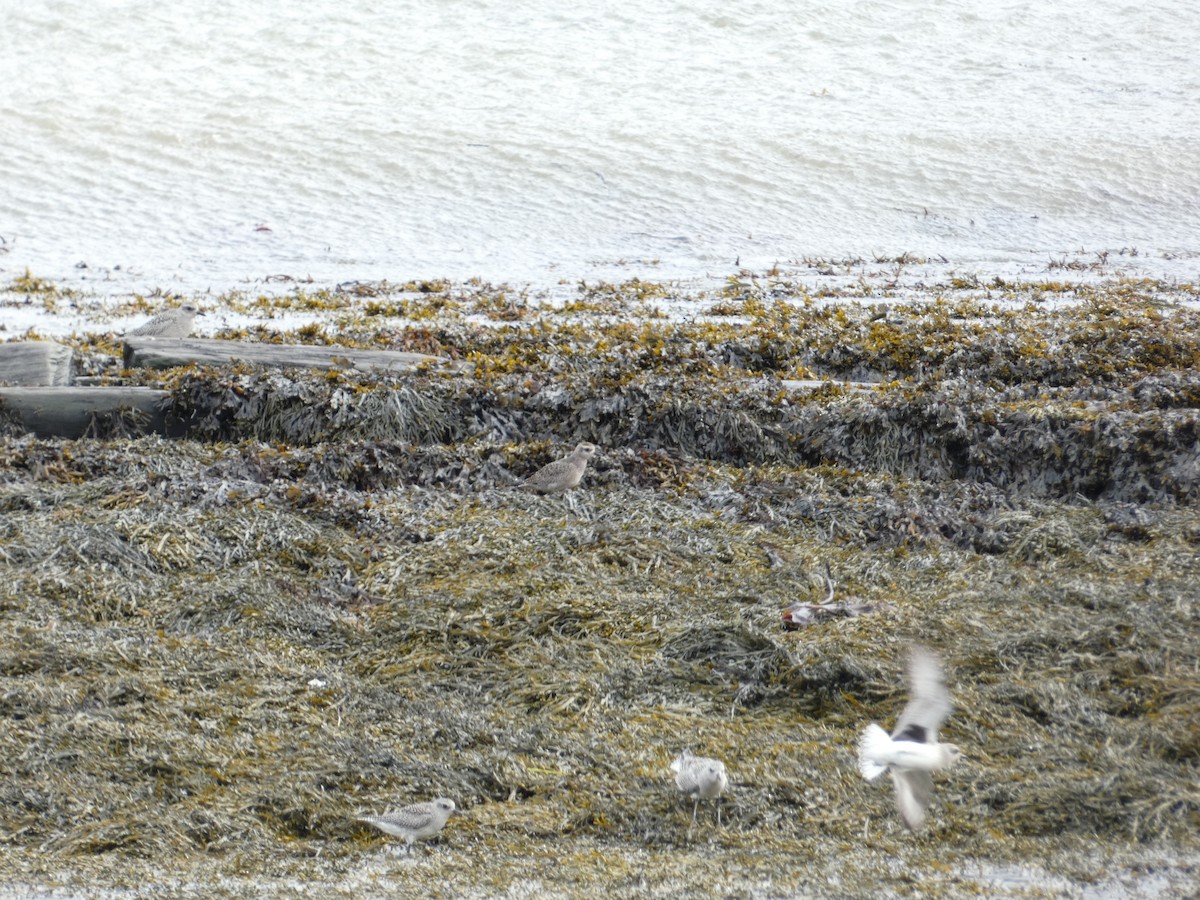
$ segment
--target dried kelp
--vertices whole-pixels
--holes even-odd
[[[0,439],[0,864],[0,880],[15,884],[73,871],[78,884],[253,897],[267,880],[290,879],[338,897],[372,892],[374,877],[434,879],[450,894],[503,894],[530,877],[549,894],[592,883],[617,893],[737,892],[752,872],[770,894],[866,893],[943,890],[925,876],[962,861],[1017,862],[1036,853],[1049,871],[1075,879],[1097,854],[1130,864],[1164,852],[1182,867],[1197,854],[1200,683],[1196,651],[1200,532],[1194,506],[1196,374],[1174,365],[1184,337],[1133,372],[1053,386],[949,373],[866,392],[789,393],[773,373],[710,368],[722,341],[645,343],[628,369],[598,333],[569,339],[551,324],[530,334],[532,347],[555,346],[556,362],[532,352],[524,372],[477,357],[473,376],[187,370],[170,376],[170,412],[191,438]],[[956,705],[944,733],[965,749],[968,763],[940,777],[928,835],[913,839],[895,825],[887,791],[873,791],[854,771],[853,744],[866,721],[891,721],[905,702],[896,674],[913,639],[942,654]],[[375,876],[361,867],[385,857],[353,815],[443,794],[461,806],[436,847]],[[665,767],[683,746],[726,760],[732,780],[722,830],[695,835]],[[562,497],[533,497],[511,486],[579,438],[601,444],[580,488]],[[844,608],[789,631],[782,610]],[[1115,354],[1107,324],[1083,310],[1097,347]],[[438,341],[488,344],[501,338],[445,329]],[[933,314],[887,312],[876,323],[934,322]],[[782,365],[788,351],[767,349],[754,361]],[[832,311],[802,315],[836,324]]]
[[[191,374],[182,379],[169,400],[168,418],[198,437],[228,440],[246,438],[297,445],[362,440],[434,445],[557,438],[568,445],[585,439],[608,448],[657,451],[737,465],[777,462],[792,465],[831,466],[923,480],[979,482],[1017,493],[1046,497],[1083,496],[1119,500],[1191,500],[1200,494],[1200,407],[1189,405],[1200,390],[1200,373],[1147,376],[1124,388],[1014,388],[997,391],[964,378],[839,395],[791,396],[768,380],[719,381],[698,378],[683,383],[663,376],[640,376],[608,388],[592,376],[562,377],[537,393],[514,393],[506,383],[491,388],[469,382],[469,376],[429,377],[410,382],[393,375],[382,383],[360,384],[314,375],[262,372],[234,374]]]

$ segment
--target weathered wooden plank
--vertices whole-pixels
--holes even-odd
[[[814,390],[830,386],[837,386],[849,390],[863,391],[879,387],[878,384],[863,382],[852,382],[809,380],[780,380],[783,387],[789,391]]]
[[[126,368],[144,367],[162,369],[192,364],[203,365],[223,365],[234,362],[283,367],[328,369],[335,368],[355,368],[385,371],[411,371],[421,364],[431,364],[458,372],[468,365],[444,358],[422,354],[393,351],[355,349],[335,346],[281,345],[210,339],[164,339],[127,337],[125,341],[124,362]]]
[[[6,411],[15,414],[24,429],[42,437],[78,438],[95,431],[93,424],[100,424],[102,432],[105,428],[105,420],[123,411],[131,411],[139,420],[139,431],[159,433],[166,433],[165,417],[160,410],[161,401],[169,395],[166,391],[137,387],[92,387],[44,386],[40,387],[0,387],[0,403]]]
[[[12,341],[0,344],[0,384],[27,385],[66,385],[71,383],[71,369],[73,358],[73,348],[50,341]]]

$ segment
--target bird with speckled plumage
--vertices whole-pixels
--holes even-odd
[[[677,788],[694,801],[692,825],[695,824],[699,801],[704,800],[713,800],[716,806],[717,824],[721,825],[720,797],[728,786],[728,777],[725,765],[722,761],[710,757],[694,756],[689,750],[683,750],[671,765],[671,771],[675,773]]]
[[[428,839],[435,836],[441,831],[456,808],[454,801],[446,798],[438,798],[432,801],[410,805],[378,816],[360,816],[357,820],[371,825],[389,835],[405,839],[405,851],[410,852],[415,841]]]
[[[196,317],[205,314],[193,303],[185,303],[179,307],[159,312],[144,324],[128,332],[128,336],[177,339],[189,337],[193,331]]]
[[[546,465],[531,475],[519,485],[521,489],[542,495],[567,491],[579,485],[587,466],[588,461],[598,450],[595,444],[581,441],[569,455]]]

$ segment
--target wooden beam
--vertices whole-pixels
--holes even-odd
[[[326,369],[339,368],[355,368],[382,371],[412,371],[422,364],[429,364],[452,371],[461,371],[470,364],[424,354],[377,350],[364,350],[341,347],[286,344],[282,345],[211,339],[165,339],[126,337],[123,361],[126,368],[143,367],[161,369],[190,365],[226,365],[232,362],[267,366]]]
[[[70,385],[73,351],[70,347],[50,341],[13,341],[0,344],[0,383],[19,385]]]
[[[86,387],[50,386],[46,387],[0,387],[0,404],[6,413],[14,414],[25,431],[30,431],[41,437],[60,437],[74,439],[93,434],[106,437],[117,418],[126,415],[136,433],[167,433],[165,418],[160,408],[162,402],[168,395],[167,391],[138,387]]]
[[[811,391],[832,386],[840,387],[852,391],[865,391],[878,388],[879,384],[875,383],[838,381],[806,380],[786,380],[780,380],[785,390],[797,392],[802,391]]]

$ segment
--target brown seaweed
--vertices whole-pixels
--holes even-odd
[[[180,441],[132,435],[136,421],[80,441],[0,437],[0,843],[0,882],[254,897],[268,884],[336,896],[359,896],[394,878],[454,895],[503,895],[522,882],[551,895],[587,887],[623,894],[995,895],[977,868],[1041,859],[1040,871],[1071,882],[1111,878],[1151,861],[1184,883],[1197,859],[1200,680],[1196,670],[1200,532],[1197,516],[1195,334],[1159,322],[1191,323],[1190,315],[1112,296],[1071,310],[1033,308],[1011,318],[992,311],[988,329],[958,327],[955,309],[889,308],[884,316],[799,305],[788,317],[744,287],[724,301],[752,307],[748,326],[645,320],[583,329],[592,309],[644,308],[662,297],[643,288],[580,292],[586,309],[522,311],[521,331],[430,321],[431,336],[477,363],[471,376],[190,370],[165,375],[170,413],[191,432]],[[895,826],[887,791],[871,791],[852,766],[856,733],[868,720],[891,720],[904,700],[894,672],[916,636],[943,656],[957,709],[944,728],[970,761],[940,779],[927,834],[913,839]],[[432,796],[452,796],[461,809],[434,847],[392,862],[352,816]],[[684,744],[727,761],[732,780],[722,829],[692,834],[665,767]],[[533,498],[511,485],[581,438],[602,445],[581,488],[566,497]],[[803,362],[908,377],[868,392],[788,392],[780,381]],[[824,572],[850,614],[791,632],[779,611],[830,605]],[[1037,329],[1072,338],[1079,354],[1016,351]],[[486,308],[479,288],[437,295],[428,298]],[[389,291],[351,287],[366,303],[391,303]],[[918,349],[948,327],[946,346]]]

